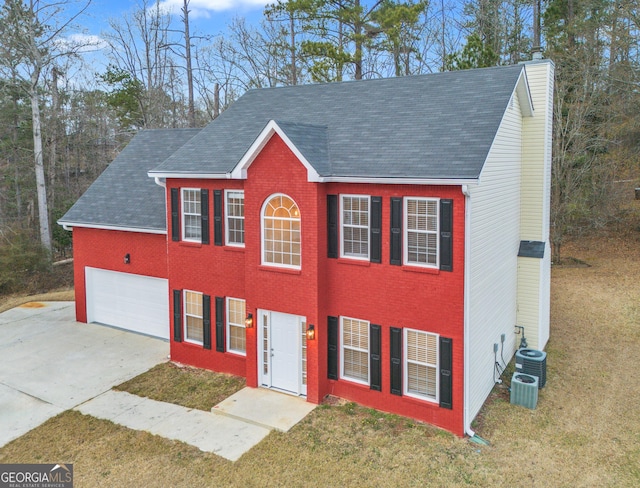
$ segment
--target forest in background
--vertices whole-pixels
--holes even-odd
[[[423,0],[279,0],[266,7],[259,26],[236,17],[220,35],[205,35],[190,28],[190,0],[183,0],[179,15],[168,14],[157,1],[141,0],[131,11],[111,20],[99,38],[76,35],[91,5],[90,0],[6,0],[0,12],[0,293],[19,288],[23,277],[35,271],[48,269],[52,260],[71,254],[71,235],[55,223],[107,166],[138,130],[153,128],[203,127],[246,91],[254,88],[399,76],[512,64],[531,59],[536,51],[556,65],[551,226],[554,259],[559,259],[565,240],[624,218],[624,191],[640,185],[640,74],[639,29],[640,11],[637,0]],[[97,49],[108,59],[108,66],[98,73],[90,62]]]

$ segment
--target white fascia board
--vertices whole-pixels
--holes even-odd
[[[288,147],[307,170],[307,178],[309,182],[321,182],[321,178],[315,169],[303,155],[274,120],[270,120],[251,146],[233,169],[231,175],[231,179],[246,179],[248,168],[266,145],[274,134],[278,134]]]
[[[103,230],[119,231],[152,234],[165,235],[167,234],[166,230],[151,229],[124,227],[106,225],[81,223],[58,220],[56,224],[63,226],[67,231],[69,227],[70,228],[78,227],[81,228],[89,228]]]
[[[526,73],[526,69],[523,69],[519,77],[514,91],[514,95],[517,95],[520,103],[521,110],[523,117],[534,117],[534,108],[532,98]]]
[[[211,173],[186,173],[164,172],[158,172],[150,171],[146,174],[151,178],[158,179],[162,178],[167,179],[230,179],[231,175],[228,173],[215,174]]]
[[[319,182],[326,183],[348,183],[371,184],[390,184],[413,185],[436,185],[449,186],[472,185],[479,183],[477,178],[459,179],[416,178],[372,177],[360,177],[338,176],[332,177],[321,177]]]

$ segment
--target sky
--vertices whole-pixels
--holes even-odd
[[[217,34],[223,32],[227,24],[236,16],[244,17],[249,21],[258,21],[261,17],[265,6],[270,2],[266,0],[190,0],[190,16],[191,30],[203,34]],[[108,18],[117,18],[123,14],[134,10],[141,2],[137,0],[93,0],[87,11],[87,15],[80,19],[80,23],[86,30],[86,34],[98,35],[108,27]],[[161,6],[171,8],[177,16],[184,0],[161,0]],[[147,0],[148,4],[153,4],[155,0]]]

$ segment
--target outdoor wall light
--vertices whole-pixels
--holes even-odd
[[[313,324],[309,324],[306,333],[307,340],[315,340],[315,328]]]
[[[245,321],[245,327],[248,328],[252,328],[253,326],[253,317],[252,313],[248,313],[246,318]]]
[[[128,252],[126,255],[125,253],[124,260],[124,264],[130,264],[130,255]]]

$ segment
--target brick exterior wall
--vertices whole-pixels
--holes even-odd
[[[81,322],[87,322],[86,301],[85,267],[89,267],[167,279],[167,252],[165,235],[74,227],[73,232],[74,258],[74,281],[76,301],[76,319]],[[125,254],[130,254],[130,264],[123,263]]]
[[[74,229],[78,318],[85,319],[83,266],[87,265],[169,278],[169,291],[186,289],[212,296],[212,348],[208,350],[197,344],[171,341],[171,360],[213,370],[244,376],[249,386],[258,386],[257,327],[246,330],[247,348],[246,356],[215,351],[215,297],[245,298],[247,310],[256,317],[259,309],[303,316],[316,327],[316,339],[307,344],[307,400],[318,404],[329,393],[381,410],[411,417],[434,424],[462,436],[463,430],[464,230],[465,202],[460,187],[446,186],[345,184],[308,183],[306,170],[280,138],[275,134],[250,166],[246,180],[167,180],[167,198],[169,202],[171,188],[203,188],[209,190],[210,244],[204,245],[172,241],[171,237]],[[439,197],[453,200],[453,272],[390,265],[390,197]],[[439,334],[453,339],[453,409],[445,409],[436,404],[390,393],[390,327],[407,327]],[[348,194],[382,196],[382,264],[376,264],[346,259],[328,259],[327,254],[327,215],[326,194]],[[381,325],[382,392],[342,379],[327,379],[327,316],[348,316]],[[302,253],[300,270],[284,270],[261,265],[261,211],[268,196],[283,192],[296,202],[301,214]],[[245,189],[245,248],[214,245],[214,190]],[[132,265],[125,266],[121,258],[128,251],[132,256]],[[167,209],[168,228],[171,229],[171,210]],[[170,300],[171,316],[173,325],[173,300]],[[99,257],[92,249],[100,249]]]

